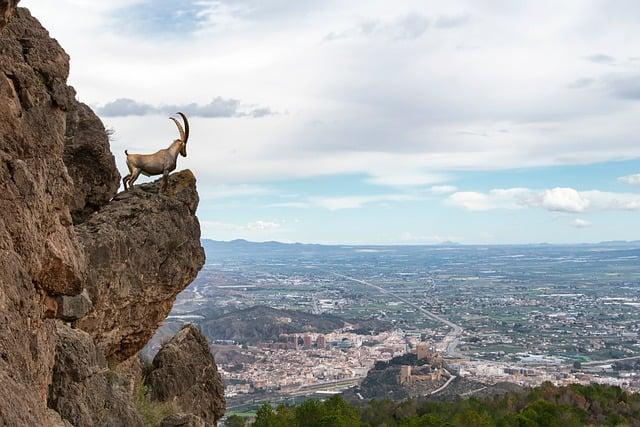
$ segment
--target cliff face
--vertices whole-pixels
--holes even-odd
[[[198,199],[193,175],[188,171],[172,175],[169,191],[160,195],[157,184],[139,186],[129,193],[116,195],[120,180],[104,127],[89,107],[76,101],[74,89],[66,84],[70,57],[26,9],[16,7],[16,0],[0,0],[0,425],[137,425],[140,420],[134,406],[129,385],[125,386],[116,366],[140,350],[170,309],[176,294],[191,282],[204,262],[198,221],[195,215]]]

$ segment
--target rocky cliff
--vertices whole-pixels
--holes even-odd
[[[160,194],[157,183],[136,186],[132,192],[117,194],[120,179],[103,124],[89,107],[76,101],[74,89],[66,84],[70,57],[26,9],[16,7],[17,0],[0,0],[0,425],[143,425],[132,397],[132,383],[123,372],[169,312],[176,294],[191,282],[204,262],[198,221],[195,215],[198,199],[194,174],[186,170],[171,176],[169,190]]]
[[[192,281],[204,263],[204,253],[199,241],[200,229],[195,213],[198,201],[194,177],[190,170],[171,175],[166,193],[159,193],[159,187],[155,184],[136,186],[130,191],[116,195],[112,201],[75,228],[78,237],[85,251],[90,268],[85,283],[94,307],[87,315],[75,322],[75,326],[90,332],[109,358],[118,361],[127,359],[143,347],[169,312],[176,295]]]

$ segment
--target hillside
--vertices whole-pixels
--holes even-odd
[[[559,388],[547,382],[541,386],[524,392],[507,393],[498,398],[484,399],[469,399],[452,402],[419,402],[412,399],[397,403],[388,400],[378,400],[359,406],[352,406],[337,395],[323,402],[310,400],[294,407],[279,406],[275,411],[268,405],[262,406],[258,411],[254,427],[277,426],[282,427],[316,427],[329,425],[347,427],[396,427],[448,426],[452,427],[513,426],[545,427],[550,426],[576,427],[589,425],[594,426],[640,426],[640,395],[629,393],[617,387],[593,384],[588,386],[577,384]]]
[[[281,310],[263,306],[256,306],[249,308],[235,311],[203,320],[199,324],[204,334],[211,340],[233,340],[240,343],[254,343],[268,341],[277,341],[280,334],[285,334],[309,332],[315,332],[326,333],[344,326],[346,322],[335,316],[326,314],[318,315],[292,310]]]

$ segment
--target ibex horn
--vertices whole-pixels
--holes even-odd
[[[189,137],[189,123],[186,116],[181,112],[177,112],[177,114],[181,116],[184,122],[184,126],[185,132],[183,142],[186,144]]]

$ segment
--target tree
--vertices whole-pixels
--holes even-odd
[[[255,427],[282,427],[278,422],[277,416],[273,409],[270,405],[265,403],[258,410],[256,414],[256,419],[252,426]]]
[[[224,425],[226,427],[245,427],[245,420],[243,417],[234,414],[227,418]]]

